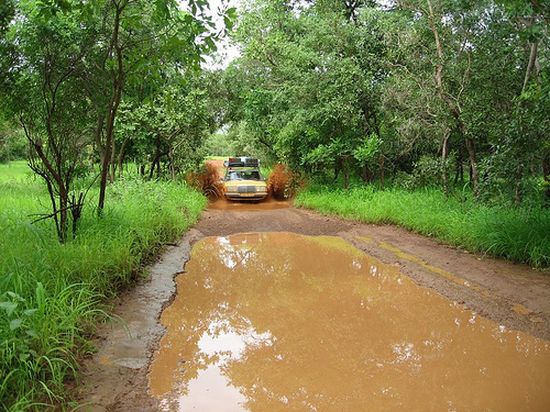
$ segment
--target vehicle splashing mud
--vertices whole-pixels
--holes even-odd
[[[355,248],[340,238],[325,236],[311,237],[287,233],[253,233],[201,239],[194,247],[185,272],[176,278],[178,294],[172,304],[164,310],[160,321],[167,328],[149,370],[150,394],[160,399],[165,410],[249,410],[253,411],[290,410],[512,410],[547,410],[550,400],[550,343],[521,332],[509,330],[446,299],[429,289],[419,287],[394,266],[385,265]]]

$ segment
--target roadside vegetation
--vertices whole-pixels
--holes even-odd
[[[198,168],[204,157],[203,141],[219,127],[209,99],[210,76],[200,65],[206,55],[216,49],[215,42],[231,25],[235,11],[224,7],[217,11],[226,25],[215,28],[204,0],[190,1],[184,6],[175,0],[24,1],[6,0],[0,3],[0,405],[1,410],[43,409],[46,405],[66,407],[64,384],[76,375],[80,357],[92,350],[88,343],[95,323],[108,314],[103,305],[141,274],[142,265],[155,255],[163,244],[174,240],[195,222],[207,199],[184,182],[188,172]]]
[[[28,177],[28,169],[21,161],[9,166],[0,164],[0,242],[2,249],[0,256],[0,313],[0,409],[14,411],[63,401],[64,385],[69,378],[74,378],[79,358],[93,349],[87,341],[93,335],[94,324],[106,316],[104,302],[140,276],[142,265],[154,256],[164,243],[173,241],[195,222],[206,202],[204,196],[183,184],[166,181],[143,181],[139,176],[121,180],[109,186],[108,193],[111,199],[101,219],[97,219],[93,209],[85,209],[76,238],[64,244],[58,242],[53,222],[49,220],[31,225],[29,215],[40,212],[48,199],[47,193],[39,182]],[[11,174],[9,181],[4,178],[6,170]],[[95,188],[91,196],[96,198],[99,190]]]
[[[316,178],[331,177],[346,189],[355,178],[381,186],[393,181],[401,186],[413,180],[416,185],[437,186],[444,194],[467,187],[479,203],[503,198],[517,206],[537,200],[542,205],[550,206],[550,95],[550,34],[547,23],[550,7],[546,2],[527,2],[511,0],[488,0],[472,2],[451,2],[435,0],[382,2],[323,0],[301,3],[254,0],[243,5],[234,38],[243,52],[221,75],[229,100],[224,114],[227,125],[226,141],[219,135],[212,138],[224,149],[229,143],[245,152],[287,164],[290,168]]]
[[[397,225],[421,234],[439,239],[449,244],[473,251],[506,258],[514,261],[526,263],[534,267],[550,267],[550,209],[538,206],[517,208],[476,202],[468,191],[464,197],[459,191],[452,196],[447,196],[437,188],[426,188],[410,190],[395,187],[382,190],[373,186],[355,186],[347,190],[331,185],[312,184],[305,190],[300,192],[295,201],[295,205],[317,210],[322,213],[339,216],[367,223]]]

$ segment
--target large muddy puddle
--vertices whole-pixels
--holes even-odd
[[[336,237],[310,237],[287,233],[255,233],[204,238],[195,245],[185,273],[177,277],[177,295],[160,319],[167,330],[150,366],[149,381],[151,394],[160,399],[165,410],[232,411],[248,410],[253,411],[289,410],[304,411],[428,410],[469,411],[542,411],[550,408],[550,343],[520,332],[509,330],[417,285],[393,266],[384,265]]]

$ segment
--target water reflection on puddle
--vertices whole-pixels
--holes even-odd
[[[258,411],[284,410],[309,411],[415,410],[550,410],[550,343],[505,328],[460,307],[427,289],[418,287],[394,267],[384,265],[336,237],[310,237],[286,233],[264,233],[205,238],[195,245],[185,273],[177,277],[178,296],[162,315],[161,320],[167,331],[151,364],[149,379],[151,393],[160,399],[165,410],[235,411],[245,410]]]

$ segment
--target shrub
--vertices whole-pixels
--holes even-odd
[[[5,125],[0,124],[0,163],[7,163],[13,160],[24,159],[27,153],[27,141],[23,133],[19,130],[14,128],[10,128]]]
[[[440,187],[442,180],[442,160],[438,157],[423,155],[414,165],[414,169],[410,175],[404,172],[398,172],[395,181],[398,186],[405,189],[418,189],[426,187]],[[448,166],[455,163],[454,157],[453,153],[446,159],[447,169],[452,169]]]

